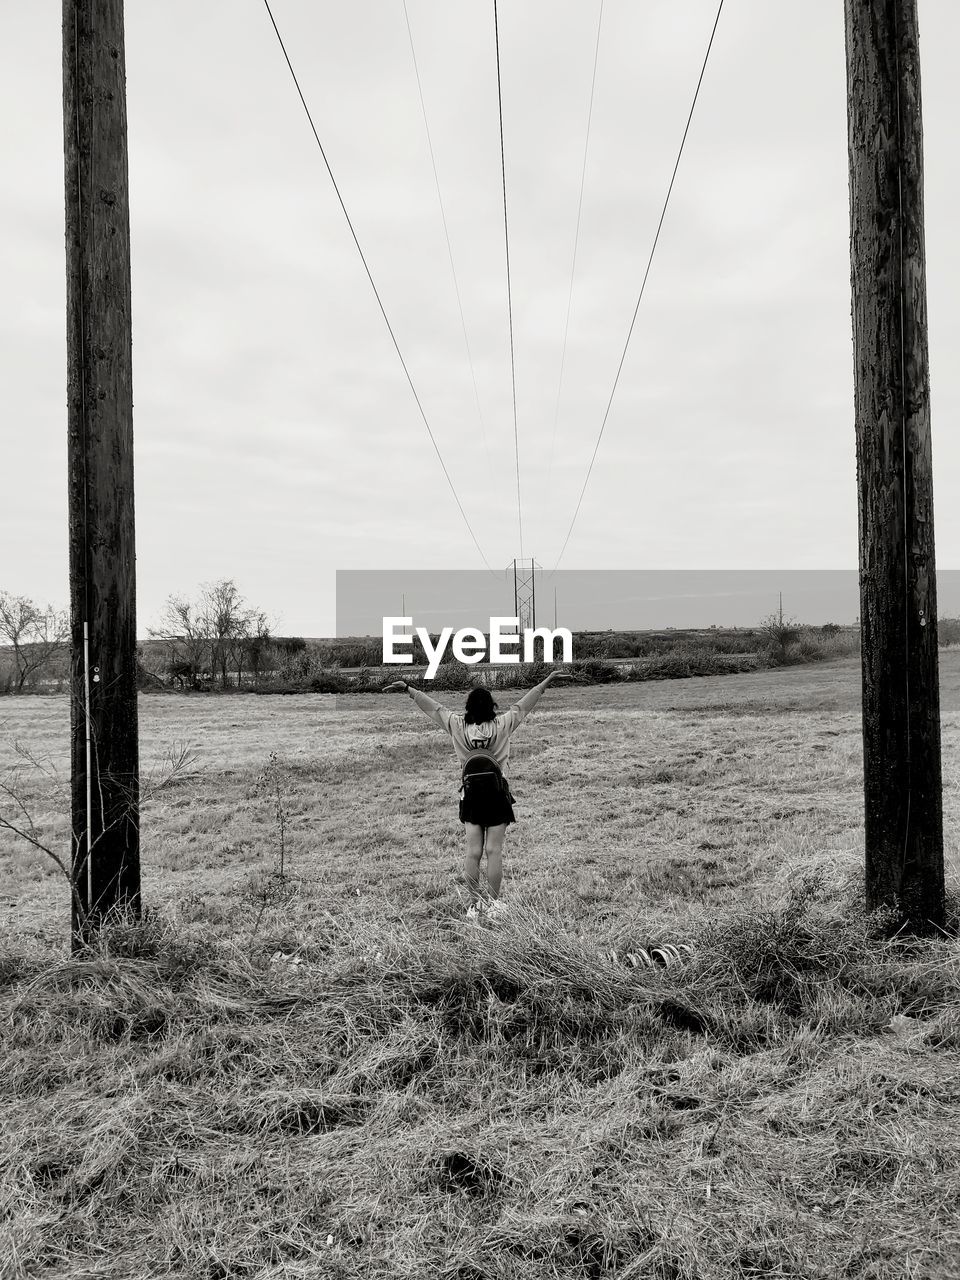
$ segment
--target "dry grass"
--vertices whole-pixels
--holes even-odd
[[[145,763],[158,762],[176,740],[197,749],[196,766],[155,792],[144,817],[144,894],[155,910],[139,928],[117,923],[94,955],[71,960],[63,945],[68,908],[60,881],[26,849],[0,847],[7,900],[0,974],[4,1130],[0,1153],[0,1275],[15,1277],[396,1277],[495,1278],[946,1277],[960,1275],[960,955],[955,940],[912,947],[881,942],[856,901],[861,847],[857,666],[840,665],[663,685],[552,691],[516,740],[513,775],[521,820],[507,843],[508,914],[494,926],[471,927],[458,918],[456,772],[448,743],[404,701],[365,698],[353,710],[317,712],[317,699],[142,699]],[[4,748],[17,738],[64,771],[66,704],[18,698],[0,704]],[[960,658],[944,652],[944,767],[951,882],[956,887]],[[22,762],[20,784],[46,837],[63,842],[67,819],[55,780]],[[273,750],[283,779],[290,892],[269,900],[276,836],[275,800],[257,782]],[[689,941],[696,956],[681,967],[650,971],[610,958],[664,941]]]

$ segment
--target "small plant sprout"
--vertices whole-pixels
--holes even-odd
[[[283,767],[280,762],[277,752],[271,751],[267,763],[257,780],[257,794],[267,795],[272,802],[278,843],[275,871],[281,881],[285,878],[286,832],[289,820],[285,805],[283,790]]]

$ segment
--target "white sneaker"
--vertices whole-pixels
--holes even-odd
[[[465,914],[467,919],[475,920],[482,914],[483,908],[481,903],[477,902],[468,907]]]
[[[492,899],[487,903],[486,910],[490,916],[498,916],[507,913],[507,906],[500,899]]]

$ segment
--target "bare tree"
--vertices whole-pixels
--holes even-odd
[[[242,642],[250,633],[254,612],[248,608],[233,580],[222,580],[211,584],[204,584],[198,611],[211,644],[212,664],[215,671],[219,673],[222,687],[226,689],[228,680],[228,667],[237,666],[237,654],[242,652]],[[241,672],[238,668],[238,687],[241,679]]]
[[[269,651],[272,639],[270,625],[266,615],[261,611],[251,611],[246,619],[244,633],[236,645],[237,679],[237,688],[241,686],[243,663],[247,660],[255,682],[259,680],[261,665],[265,654]]]
[[[149,631],[152,637],[167,641],[169,646],[167,670],[172,679],[195,688],[199,687],[203,674],[211,670],[210,647],[204,621],[195,605],[184,597],[171,595],[165,604],[160,627]]]
[[[0,636],[12,647],[14,662],[14,683],[16,692],[22,692],[28,681],[37,677],[47,666],[54,655],[65,648],[69,635],[69,619],[66,611],[58,611],[49,607],[41,608],[28,598],[0,591]]]
[[[196,688],[207,673],[227,688],[230,671],[236,671],[237,687],[241,686],[245,659],[256,649],[257,659],[269,640],[269,626],[265,613],[248,606],[233,580],[227,579],[202,585],[199,597],[195,603],[181,596],[171,596],[166,604],[160,628],[150,631],[153,637],[166,639],[170,645],[168,671],[171,676]]]

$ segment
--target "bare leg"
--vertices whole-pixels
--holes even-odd
[[[478,825],[469,822],[464,824],[466,841],[465,852],[464,877],[467,888],[469,901],[468,905],[475,903],[479,896],[479,872],[484,840],[484,829]]]
[[[506,824],[500,824],[486,829],[486,837],[484,846],[486,854],[486,876],[489,894],[492,899],[499,899],[502,880],[502,855],[506,831]]]

